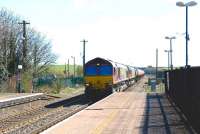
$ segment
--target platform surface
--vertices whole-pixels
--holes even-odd
[[[164,94],[150,93],[145,93],[140,85],[139,90],[138,87],[134,91],[126,92],[117,92],[102,100],[92,105],[78,113],[65,120],[46,130],[41,134],[188,134],[192,133],[192,129],[185,124],[182,119],[174,108],[169,102]]]
[[[0,96],[0,102],[3,102],[17,99],[29,97],[40,95],[44,94],[42,93],[1,93]]]

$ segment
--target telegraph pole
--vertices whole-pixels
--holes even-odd
[[[157,78],[158,66],[158,49],[156,49],[156,84],[157,82]]]
[[[65,79],[66,77],[66,72],[67,74],[66,69],[66,61],[65,64],[65,71],[64,69]]]
[[[85,75],[85,43],[88,42],[88,40],[87,42],[84,38],[81,42],[83,42],[83,78]]]
[[[165,39],[169,39],[170,41],[170,58],[171,66],[170,64],[171,70],[173,70],[172,57],[172,51],[173,53],[172,48],[172,40],[177,38],[174,36],[171,37],[167,36],[166,35]]]
[[[71,56],[72,59],[73,57],[74,65],[74,73],[73,78],[75,78],[75,74],[76,76],[75,71],[76,73],[75,64],[76,66],[75,61],[75,56]]]
[[[31,23],[25,21],[24,19],[23,21],[17,24],[22,24],[23,26],[23,44],[22,57],[22,64],[24,69],[28,68],[26,66],[27,50],[27,42],[26,29],[26,25]]]
[[[67,75],[68,80],[69,78],[69,58],[68,60],[68,64]]]

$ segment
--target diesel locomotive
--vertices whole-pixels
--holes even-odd
[[[130,66],[122,64],[109,60],[97,57],[98,58],[93,59],[89,61],[85,64],[85,78],[84,76],[85,82],[85,95],[88,97],[93,97],[102,96],[110,94],[115,90],[119,90],[121,88],[126,86],[130,86],[132,84],[144,75],[144,71],[140,69]]]

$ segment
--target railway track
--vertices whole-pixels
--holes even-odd
[[[1,123],[5,120],[10,119],[8,118],[13,118],[18,116],[22,116],[27,113],[34,109],[39,109],[52,102],[55,101],[56,97],[46,95],[46,96],[43,97],[39,99],[33,101],[31,100],[25,103],[17,104],[6,107],[0,109],[0,123]]]
[[[143,92],[143,88],[141,87],[143,87],[145,82],[147,82],[147,77],[144,77],[142,78],[137,82],[133,84],[133,85],[129,87],[125,90],[123,91],[128,92],[136,91],[139,92]]]
[[[56,101],[51,101],[54,97],[50,96],[38,101],[43,101],[41,105],[37,106],[37,105],[37,101],[36,101],[30,103],[36,103],[36,104],[30,104],[33,106],[28,109],[22,111],[24,112],[19,112],[19,111],[14,114],[9,115],[5,117],[4,118],[0,117],[0,133],[7,134],[37,134],[61,121],[78,112],[85,108],[92,103],[85,99],[85,96],[82,94],[69,98],[61,100],[60,99],[55,102]],[[21,105],[19,105],[14,106],[17,107]],[[140,82],[136,84],[137,86]],[[129,89],[126,91],[130,91]]]
[[[63,120],[77,112],[87,107],[87,106],[92,103],[85,99],[84,95],[79,95],[69,99],[58,101],[54,103],[53,103],[30,110],[24,112],[16,115],[7,117],[8,118],[2,119],[0,121],[0,133],[7,134],[14,134],[12,133],[19,134],[27,134],[31,133],[32,134],[36,134],[42,131],[59,122]]]

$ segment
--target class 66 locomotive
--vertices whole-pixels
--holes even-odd
[[[93,59],[89,61],[85,64],[85,74],[84,78],[85,82],[85,95],[90,98],[93,98],[105,96],[110,94],[114,92],[114,91],[118,91],[122,90],[127,87],[131,86],[134,82],[138,81],[143,75],[144,77],[144,71],[140,69],[130,66],[122,64],[109,60],[97,57],[98,58]]]

